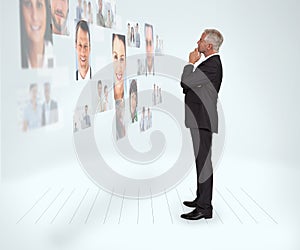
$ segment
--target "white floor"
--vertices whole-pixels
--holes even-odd
[[[228,159],[223,159],[222,164],[216,171],[214,181],[214,196],[213,200],[214,216],[212,220],[187,221],[180,218],[180,214],[191,210],[182,205],[182,201],[193,199],[195,190],[195,176],[193,172],[175,188],[161,196],[150,199],[128,199],[105,192],[94,185],[85,175],[79,166],[57,167],[51,171],[38,173],[29,177],[6,181],[1,184],[0,199],[0,219],[1,223],[0,244],[0,249],[6,250],[17,249],[73,249],[182,249],[191,248],[202,249],[274,249],[295,250],[300,249],[299,231],[300,227],[300,200],[298,192],[300,188],[300,171],[297,167],[270,164]]]

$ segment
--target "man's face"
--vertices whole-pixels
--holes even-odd
[[[88,107],[88,106],[85,106],[85,112],[87,115]]]
[[[88,32],[83,30],[79,27],[77,35],[77,42],[76,44],[77,56],[79,68],[84,69],[88,69],[89,67],[89,58],[90,50],[89,37]]]
[[[152,31],[151,27],[146,27],[145,34],[146,45],[146,49],[147,57],[152,57],[153,50],[153,46]]]
[[[51,5],[51,10],[52,20],[54,27],[54,33],[61,33],[66,29],[67,19],[69,11],[69,0],[52,0]]]
[[[135,32],[138,33],[138,25],[136,25],[135,28]]]
[[[44,0],[22,0],[22,11],[24,20],[24,24],[26,32],[28,37],[31,42],[36,43],[43,42],[46,29],[46,5]]]
[[[198,45],[198,49],[199,53],[205,53],[207,50],[207,45],[208,45],[206,41],[205,42],[205,38],[207,34],[203,33],[202,34],[202,35],[200,39],[197,43]]]

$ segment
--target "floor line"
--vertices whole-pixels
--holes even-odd
[[[104,225],[105,223],[107,218],[111,203],[114,192],[114,189],[111,193],[110,201],[109,202],[106,212],[105,217],[103,223]]]
[[[70,220],[69,223],[70,224],[71,224],[80,207],[87,194],[89,190],[89,188],[88,188],[80,202],[75,211],[73,214],[73,215]]]
[[[173,223],[173,219],[171,213],[171,211],[168,199],[166,192],[165,190],[164,194],[165,193],[166,200],[168,207],[169,212],[171,219],[172,225]]]
[[[150,187],[151,201],[152,215],[152,219],[154,225],[154,215],[153,202],[153,198],[151,189]]]
[[[254,221],[257,225],[258,222],[250,213],[243,205],[236,197],[226,186],[227,191],[232,195],[232,196],[240,205],[247,213]]]
[[[48,188],[48,190],[36,201],[32,207],[28,210],[27,211],[16,223],[17,224],[27,215],[28,215],[35,206],[40,202],[51,189],[52,188]]]
[[[256,204],[269,218],[276,224],[278,224],[278,222],[267,212],[258,204],[259,203],[255,201],[254,198],[253,198],[242,188],[240,189]]]
[[[123,207],[124,200],[125,194],[125,190],[127,189],[124,189],[122,200],[121,208],[119,218],[118,224],[120,224],[121,218]]]
[[[35,222],[36,225],[42,217],[47,211],[51,206],[57,199],[63,191],[65,189],[63,188],[62,188],[55,198],[54,198],[47,208],[46,208],[40,216]]]
[[[137,218],[137,224],[139,224],[139,217],[140,203],[139,205],[140,202],[139,197],[140,193],[140,189],[138,189],[138,205]]]
[[[67,202],[73,194],[75,190],[75,188],[74,188],[71,193],[67,198],[63,204],[58,211],[56,215],[55,215],[50,223],[53,224],[54,220],[56,219],[58,215],[61,211]]]
[[[222,194],[217,190],[219,189],[216,189],[216,190],[220,196],[230,209],[240,222],[242,224],[244,223],[242,221],[232,208],[229,204],[225,199]]]
[[[221,222],[223,224],[224,224],[216,209],[214,209],[215,212],[217,216]]]
[[[95,204],[100,192],[100,189],[98,189],[98,191],[94,200],[88,214],[86,220],[85,219],[85,224],[87,224],[87,222],[91,213],[93,209]]]

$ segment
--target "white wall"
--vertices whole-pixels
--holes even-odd
[[[189,51],[196,47],[196,41],[200,36],[203,29],[210,27],[220,29],[224,36],[224,43],[220,51],[224,70],[224,76],[220,94],[226,121],[226,145],[225,154],[234,157],[248,158],[278,162],[278,161],[288,164],[297,165],[297,156],[300,146],[300,137],[297,131],[300,124],[300,117],[298,112],[300,87],[297,72],[300,65],[299,61],[300,51],[300,31],[298,25],[300,20],[299,1],[294,0],[282,1],[264,1],[254,0],[245,2],[236,0],[216,1],[203,1],[188,0],[179,3],[174,1],[152,1],[152,4],[145,7],[144,1],[135,1],[136,7],[128,9],[123,0],[119,4],[120,9],[134,16],[142,16],[146,19],[152,20],[164,33],[166,48],[166,52],[187,60]]]
[[[203,29],[209,27],[216,27],[223,33],[225,40],[220,52],[223,61],[224,75],[220,96],[226,118],[226,145],[224,156],[240,158],[244,160],[253,159],[287,163],[288,166],[297,165],[297,155],[300,144],[300,137],[297,130],[300,126],[298,93],[300,89],[296,73],[299,67],[300,43],[299,18],[299,4],[296,0],[278,1],[262,1],[254,0],[246,2],[236,0],[220,1],[209,1],[187,0],[182,2],[157,0],[149,1],[134,0],[130,1],[118,0],[117,11],[122,18],[123,32],[126,33],[126,23],[127,19],[152,23],[164,40],[165,53],[187,60],[189,51],[193,50]],[[72,133],[72,121],[73,111],[82,86],[66,85],[60,93],[61,105],[63,106],[64,118],[61,128],[54,131],[45,131],[38,133],[23,134],[18,130],[16,120],[17,101],[16,92],[22,84],[30,82],[32,75],[20,70],[20,50],[18,1],[8,1],[1,5],[1,135],[1,162],[2,176],[12,177],[51,167],[55,167],[64,162],[67,163],[76,159],[73,146]],[[77,1],[70,0],[70,4],[76,5]]]

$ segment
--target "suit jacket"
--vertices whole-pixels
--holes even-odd
[[[52,100],[50,100],[50,111],[49,124],[50,124],[54,123],[58,121],[58,106],[56,101]],[[42,126],[45,126],[46,124],[46,110],[45,103],[43,103],[42,108]]]
[[[181,78],[181,85],[183,89],[183,93],[185,94],[185,125],[189,128],[197,128],[206,129],[217,134],[218,130],[218,124],[217,103],[218,93],[221,85],[223,73],[222,70],[222,64],[219,55],[214,55],[204,61],[193,71],[194,66],[190,64],[185,66]]]

